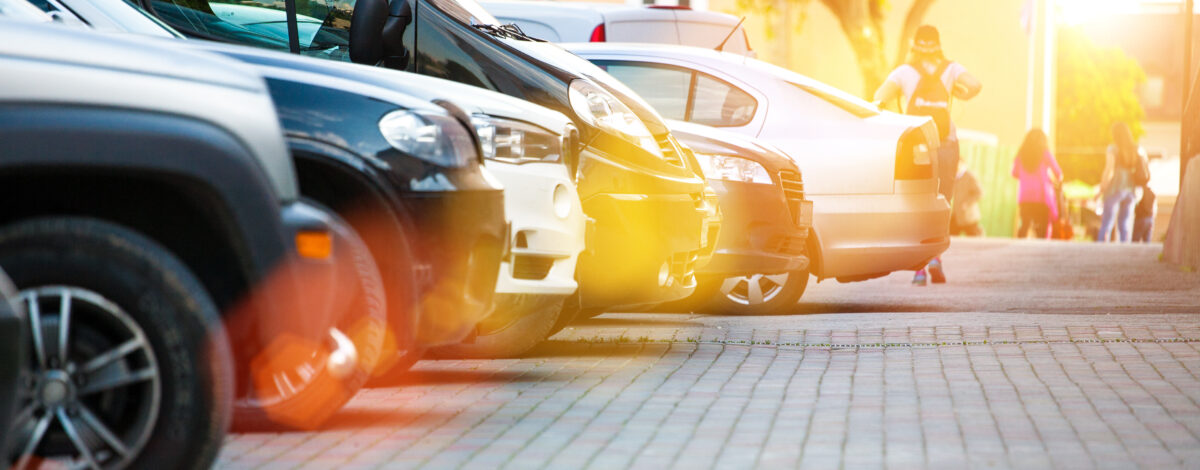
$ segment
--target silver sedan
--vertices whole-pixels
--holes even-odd
[[[597,43],[592,44],[563,44],[567,49],[602,66],[653,105],[664,117],[722,128],[758,138],[779,147],[798,163],[805,175],[806,193],[814,202],[814,230],[817,241],[810,271],[820,279],[835,278],[841,281],[866,280],[895,271],[917,269],[948,248],[949,203],[937,192],[936,156],[938,135],[931,119],[886,112],[858,98],[800,74],[741,55],[685,46]]]

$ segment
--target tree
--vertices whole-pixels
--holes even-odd
[[[854,50],[864,85],[863,95],[869,99],[891,70],[905,61],[911,41],[929,8],[935,0],[915,0],[906,13],[904,26],[897,40],[897,50],[895,58],[889,62],[885,50],[885,37],[882,26],[891,4],[886,0],[820,0],[821,4],[828,9],[838,18],[841,29]],[[738,0],[743,10],[754,11],[773,16],[783,11],[784,27],[799,28],[801,24],[789,24],[792,16],[787,13],[792,5],[807,6],[812,0]]]
[[[1146,116],[1135,90],[1145,79],[1145,73],[1137,62],[1119,49],[1099,47],[1077,28],[1060,28],[1058,35],[1057,63],[1058,75],[1056,97],[1056,143],[1066,177],[1080,179],[1093,184],[1098,183],[1105,161],[1104,152],[1111,139],[1111,125],[1117,121],[1127,122],[1137,138],[1143,134],[1142,119]]]

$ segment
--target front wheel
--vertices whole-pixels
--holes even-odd
[[[754,274],[746,276],[737,276],[709,281],[709,289],[714,291],[706,309],[709,313],[741,315],[766,315],[779,314],[794,306],[806,290],[809,274],[807,270],[773,274]]]
[[[318,428],[327,421],[364,387],[383,353],[387,324],[386,297],[379,270],[367,246],[352,229],[342,224],[335,238],[338,242],[334,251],[340,253],[331,267],[298,265],[302,287],[311,290],[315,299],[322,293],[331,298],[315,303],[336,312],[336,323],[328,326],[328,332],[323,344],[313,344],[291,337],[279,337],[251,360],[250,377],[234,403],[234,429],[241,431],[309,430]],[[306,315],[299,315],[297,321],[303,321]],[[327,269],[335,275],[329,279]]]
[[[65,217],[30,220],[0,229],[0,263],[16,284],[28,315],[29,360],[31,373],[24,382],[25,392],[9,432],[13,433],[14,453],[4,457],[17,469],[40,465],[40,461],[56,461],[67,467],[116,468],[208,468],[214,460],[229,422],[233,380],[230,350],[215,304],[184,264],[156,242],[123,227],[93,219]]]

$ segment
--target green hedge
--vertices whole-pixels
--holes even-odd
[[[986,236],[1011,238],[1014,234],[1017,220],[1017,180],[1010,175],[1016,149],[976,142],[961,142],[961,157],[966,161],[968,169],[977,177],[983,190],[983,194],[980,204],[983,228]]]

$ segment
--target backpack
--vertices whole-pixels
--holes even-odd
[[[952,62],[945,61],[931,74],[927,73],[925,67],[913,65],[920,75],[920,79],[911,97],[906,110],[906,114],[932,117],[937,127],[940,140],[945,142],[950,130],[950,94],[941,79],[945,71]]]

